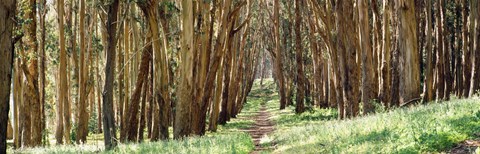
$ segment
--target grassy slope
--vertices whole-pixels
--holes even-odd
[[[276,131],[265,144],[275,145],[276,149],[273,153],[408,153],[431,152],[440,152],[448,150],[464,140],[479,138],[480,128],[480,98],[476,98],[464,100],[454,99],[448,102],[438,103],[433,103],[426,105],[421,105],[410,108],[397,109],[392,111],[342,121],[336,120],[337,114],[336,110],[332,109],[314,109],[300,115],[294,114],[294,107],[291,106],[282,111],[278,110],[278,96],[271,96],[272,100],[268,101],[269,110],[275,115],[273,118],[276,123]]]

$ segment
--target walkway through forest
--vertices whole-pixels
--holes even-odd
[[[255,116],[251,117],[250,118],[250,119],[255,121],[255,124],[251,127],[249,129],[245,130],[244,131],[249,133],[252,137],[253,141],[255,145],[255,150],[250,153],[255,154],[263,152],[261,151],[267,150],[273,148],[266,145],[261,146],[261,141],[263,137],[273,132],[274,130],[274,124],[270,119],[271,116],[269,112],[266,107],[265,103],[262,103],[261,106],[260,110],[257,112]]]

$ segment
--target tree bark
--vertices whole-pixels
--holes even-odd
[[[359,26],[360,36],[359,36],[361,44],[362,66],[362,98],[364,113],[365,114],[374,112],[374,108],[373,104],[376,99],[378,89],[376,84],[374,80],[375,80],[375,73],[374,68],[375,70],[374,61],[377,60],[373,58],[373,53],[370,35],[370,31],[368,9],[368,0],[357,0],[359,20]]]
[[[25,49],[26,53],[29,58],[28,61],[24,60],[24,64],[29,66],[23,70],[25,75],[27,79],[26,82],[26,90],[23,97],[27,98],[24,110],[29,112],[24,112],[25,121],[23,137],[26,139],[22,140],[25,143],[24,146],[39,146],[41,143],[42,132],[41,125],[41,109],[39,97],[38,72],[38,56],[37,58],[38,51],[36,32],[36,0],[26,0],[23,7],[29,10],[24,15],[24,20],[29,20],[30,22],[24,24],[23,28],[25,35],[24,39],[25,45]]]
[[[56,136],[55,134],[57,144],[63,144],[64,124],[64,106],[68,100],[68,97],[66,92],[68,88],[67,81],[67,55],[65,45],[64,22],[64,2],[63,0],[59,0],[57,3],[58,19],[59,30],[60,50],[60,63],[58,72],[59,76],[58,78],[59,82],[58,89],[57,94],[58,92],[58,101],[56,104],[57,110],[56,108],[57,116],[56,125],[57,123],[56,130]]]
[[[420,96],[420,60],[418,52],[417,33],[416,27],[415,10],[415,5],[414,0],[403,0],[397,3],[398,16],[399,20],[399,39],[398,37],[399,45],[398,47],[400,52],[400,78],[400,104],[405,104],[409,103],[413,101],[418,101]]]
[[[156,103],[159,104],[161,110],[160,115],[161,119],[160,130],[161,134],[160,139],[167,139],[169,135],[168,129],[170,122],[170,118],[171,112],[169,88],[167,54],[166,44],[162,44],[162,40],[159,38],[160,34],[158,29],[157,10],[158,9],[157,5],[151,5],[153,4],[157,4],[158,0],[150,0],[144,3],[137,2],[137,5],[141,8],[145,15],[148,22],[149,31],[150,31],[152,35],[153,45],[153,60],[154,64],[153,68],[155,72],[154,73],[154,84],[151,86],[154,86],[154,91],[153,96]]]
[[[0,37],[0,61],[3,61],[0,65],[0,128],[0,153],[6,153],[7,147],[7,127],[8,115],[10,106],[10,93],[12,77],[13,61],[14,47],[14,43],[12,40],[12,35],[14,28],[15,23],[14,19],[16,10],[16,0],[4,0],[0,5],[0,31],[3,33]]]
[[[337,28],[338,34],[337,41],[338,59],[339,75],[341,78],[341,85],[343,92],[343,103],[339,103],[339,110],[345,110],[338,112],[345,114],[340,116],[342,118],[350,117],[358,115],[359,94],[359,66],[356,61],[357,55],[355,46],[352,42],[354,39],[354,35],[351,31],[355,29],[355,26],[352,20],[353,16],[353,2],[347,1],[339,1],[337,4],[336,13],[338,17],[337,22]]]
[[[127,141],[137,141],[138,133],[138,114],[140,103],[140,98],[142,90],[142,87],[146,85],[145,81],[148,80],[148,76],[149,66],[151,59],[152,50],[152,45],[148,44],[142,54],[142,59],[141,61],[140,70],[137,76],[137,81],[131,98],[130,103],[129,111],[125,113],[126,115],[127,120],[129,124],[128,125],[127,124],[125,130],[126,128]]]
[[[470,92],[470,87],[471,73],[472,67],[471,69],[472,56],[471,52],[468,47],[470,40],[469,42],[468,33],[469,35],[468,26],[468,16],[468,5],[467,0],[462,0],[462,8],[463,6],[462,13],[462,20],[463,24],[462,29],[463,29],[462,33],[462,37],[463,43],[462,49],[464,53],[462,59],[463,59],[462,63],[463,73],[463,86],[464,88],[462,92],[462,96],[464,97],[468,97]]]
[[[295,41],[296,53],[297,75],[297,81],[298,79],[297,86],[296,106],[295,111],[297,113],[303,113],[305,109],[304,109],[305,87],[306,86],[305,79],[304,69],[303,62],[303,50],[302,39],[301,35],[302,15],[300,10],[303,5],[303,0],[295,0]]]
[[[219,71],[217,73],[216,82],[216,86],[214,98],[213,102],[214,101],[212,109],[212,114],[210,118],[209,129],[210,130],[214,132],[216,132],[217,128],[217,123],[219,116],[221,101],[222,92],[223,88],[223,63],[222,61],[221,63],[219,67]],[[224,61],[223,60],[223,59],[220,60]]]
[[[432,1],[427,1],[426,14],[426,51],[425,51],[427,56],[426,59],[426,69],[425,82],[424,97],[424,102],[429,102],[433,100],[434,91],[433,87],[434,81],[433,83],[434,75],[433,53],[432,46]]]
[[[107,60],[105,67],[105,76],[106,74],[103,96],[103,115],[104,115],[103,119],[104,139],[106,149],[110,150],[117,146],[117,141],[115,123],[113,107],[113,91],[115,71],[114,71],[116,51],[117,37],[116,39],[117,27],[117,20],[119,5],[119,0],[114,0],[106,6],[107,10],[107,17],[106,22],[107,36],[106,48]]]
[[[480,16],[479,5],[480,5],[478,1],[471,1],[471,14],[470,23],[471,23],[470,27],[471,33],[470,31],[471,36],[470,40],[472,41],[470,45],[471,49],[470,50],[472,53],[471,79],[470,86],[470,90],[469,96],[472,97],[475,93],[476,95],[477,91],[480,87],[480,50],[479,36],[480,26],[479,20]]]
[[[380,93],[379,95],[382,102],[388,107],[390,106],[391,78],[391,65],[390,67],[391,59],[391,34],[390,29],[391,11],[392,9],[390,0],[385,0],[383,4],[384,5],[383,24],[383,51],[382,55],[381,74]]]
[[[39,94],[41,107],[41,111],[42,121],[41,119],[42,126],[42,130],[46,130],[46,122],[45,103],[45,99],[46,93],[45,89],[46,85],[46,67],[45,63],[47,59],[45,54],[46,46],[45,48],[46,42],[46,30],[45,26],[46,22],[46,15],[48,11],[47,7],[46,0],[40,0],[41,5],[39,9],[40,13],[39,18],[40,30],[39,57],[40,55],[39,68]],[[43,138],[45,139],[46,134]]]
[[[180,56],[181,62],[180,67],[179,82],[178,101],[176,107],[174,131],[174,138],[179,139],[190,135],[190,118],[191,120],[190,111],[190,103],[192,99],[191,95],[193,91],[194,87],[193,78],[193,64],[194,54],[193,50],[194,45],[193,43],[194,27],[193,29],[194,17],[193,2],[190,0],[182,0],[182,14],[181,18],[183,22],[182,27],[183,29],[181,37],[181,47]]]
[[[286,105],[285,82],[283,74],[283,59],[282,52],[280,48],[280,20],[279,16],[280,12],[280,7],[279,0],[274,0],[274,16],[273,14],[274,20],[274,27],[275,47],[275,57],[276,57],[274,62],[275,64],[275,71],[276,77],[278,84],[280,99],[280,108],[281,110],[285,109]]]
[[[87,100],[88,96],[86,88],[87,84],[86,80],[88,75],[88,72],[86,64],[85,54],[87,51],[85,47],[86,42],[85,33],[85,4],[86,6],[85,0],[80,0],[80,27],[80,48],[79,71],[79,102],[77,102],[78,108],[78,121],[76,133],[77,137],[76,140],[77,144],[86,143],[86,138],[88,134],[88,117],[87,107],[88,105]]]
[[[445,72],[444,67],[445,63],[444,58],[444,53],[443,32],[443,15],[442,0],[440,0],[436,2],[436,11],[437,11],[435,15],[436,17],[436,31],[437,61],[436,65],[437,71],[436,85],[437,93],[437,99],[441,100],[445,99],[445,80],[444,76]]]

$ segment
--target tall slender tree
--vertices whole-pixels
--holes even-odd
[[[12,39],[15,23],[14,19],[16,10],[16,0],[4,0],[0,5],[0,31],[2,31],[2,35],[0,35],[0,61],[2,62],[0,65],[0,153],[6,153],[7,147],[7,126],[8,116],[10,105],[10,91],[12,78],[13,60],[14,46],[14,42]]]
[[[273,17],[274,23],[275,51],[275,61],[274,59],[275,67],[275,71],[276,79],[278,83],[280,99],[280,109],[285,109],[286,105],[286,101],[285,87],[285,83],[283,71],[283,54],[280,47],[280,18],[280,5],[279,0],[274,0],[274,13]]]
[[[117,22],[119,6],[119,0],[107,1],[105,6],[107,15],[105,26],[107,32],[106,39],[106,49],[105,51],[107,56],[105,68],[105,81],[103,95],[103,118],[104,140],[106,149],[108,150],[112,149],[117,146],[117,141],[115,123],[113,107],[113,88],[115,72],[114,71],[116,51],[117,37],[116,39],[117,27]]]
[[[66,91],[68,90],[67,79],[67,55],[65,45],[64,22],[64,0],[58,0],[57,3],[57,8],[58,14],[57,12],[58,17],[57,18],[59,27],[58,29],[59,33],[60,53],[60,64],[58,68],[59,75],[58,79],[59,81],[57,93],[58,93],[58,100],[56,104],[56,131],[55,136],[57,144],[63,144],[63,135],[65,130],[64,127],[64,106],[69,100]]]
[[[86,62],[85,55],[87,51],[86,49],[85,24],[85,12],[86,14],[85,5],[86,5],[85,0],[80,0],[80,19],[79,24],[80,28],[80,46],[79,73],[79,102],[77,102],[78,108],[78,121],[76,133],[77,137],[76,140],[77,144],[87,142],[86,138],[88,134],[88,115],[87,108],[88,104],[87,99],[88,96],[87,91],[87,82],[86,80],[88,76],[88,67]]]
[[[426,69],[424,94],[424,102],[429,102],[433,100],[434,91],[433,87],[434,70],[433,71],[434,66],[433,61],[432,38],[432,1],[427,1],[426,14],[426,47],[425,51],[427,56],[426,59]]]
[[[192,99],[191,95],[194,87],[193,82],[193,74],[194,46],[193,41],[194,29],[193,25],[194,21],[194,15],[193,2],[190,0],[182,0],[182,14],[181,19],[183,22],[182,26],[181,43],[180,60],[181,60],[179,77],[180,81],[179,83],[178,100],[176,107],[176,111],[174,129],[174,138],[182,138],[190,135],[190,118],[191,120],[190,111],[191,106],[190,103]]]
[[[301,35],[302,15],[300,10],[303,5],[303,0],[295,0],[295,37],[296,43],[295,41],[296,54],[297,76],[297,92],[296,103],[296,107],[295,109],[296,113],[300,113],[304,112],[304,108],[305,88],[306,84],[305,82],[305,78],[303,62],[303,48],[302,39]]]

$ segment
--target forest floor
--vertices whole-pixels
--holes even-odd
[[[267,79],[261,86],[257,79],[241,113],[225,125],[219,125],[217,132],[208,132],[205,136],[187,138],[183,140],[171,140],[165,141],[121,144],[113,151],[103,151],[103,134],[90,134],[86,144],[78,145],[57,145],[53,143],[41,148],[13,150],[9,149],[8,153],[113,153],[223,153],[247,154],[252,153],[383,153],[473,153],[480,154],[479,142],[480,138],[480,100],[479,96],[468,99],[458,99],[454,98],[446,102],[436,102],[409,107],[387,110],[378,105],[375,114],[344,120],[337,120],[337,109],[329,109],[307,108],[307,111],[301,114],[295,114],[293,105],[279,111],[279,98],[276,91],[275,84],[272,79]]]

